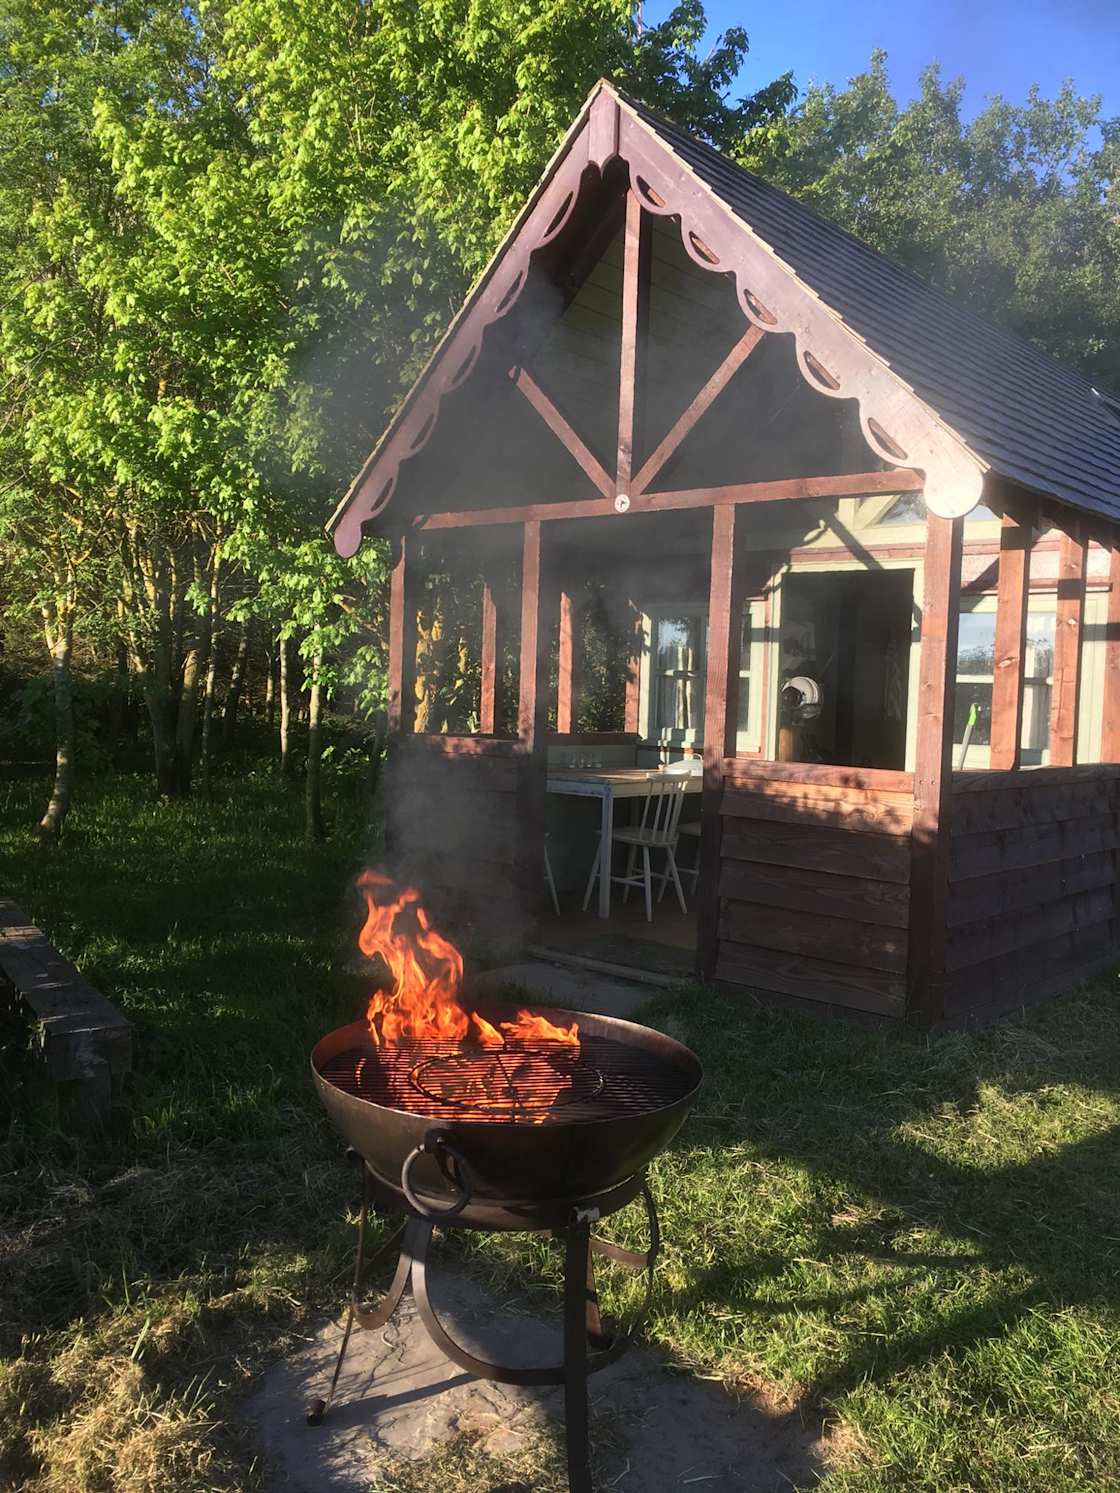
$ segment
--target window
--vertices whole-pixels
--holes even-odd
[[[901,496],[877,522],[887,525],[925,523],[927,516],[927,511],[923,495],[919,492],[911,492]],[[983,504],[977,504],[965,518],[968,523],[979,521],[999,522],[998,517],[990,508]]]
[[[702,744],[707,649],[708,645],[707,608],[699,603],[654,609],[646,618],[646,653],[648,668],[643,682],[645,738],[675,746]],[[740,626],[739,684],[736,723],[736,750],[760,750],[762,705],[760,689],[764,643],[764,603],[757,600],[745,603]]]
[[[975,706],[975,717],[963,763],[964,767],[986,767],[990,761],[991,719],[995,654],[996,598],[982,597],[960,613],[954,719],[955,766],[959,766],[970,714]],[[1048,760],[1049,721],[1055,617],[1053,596],[1030,598],[1024,666],[1024,687],[1021,758],[1024,765],[1038,765]]]
[[[681,611],[660,613],[654,618],[652,644],[653,688],[653,710],[650,735],[658,740],[680,744],[702,740],[704,701],[704,680],[707,634],[705,617],[701,611]]]
[[[736,720],[736,751],[761,751],[762,689],[762,665],[765,641],[765,622],[764,603],[760,600],[745,603],[741,623],[738,696]]]

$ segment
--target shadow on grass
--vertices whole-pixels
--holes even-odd
[[[1022,1374],[1054,1443],[1093,1435],[1095,1408],[1084,1409],[1081,1431],[1067,1431],[1104,1371],[1062,1358],[1065,1312],[1116,1314],[1120,1301],[1120,1026],[1111,982],[983,1034],[919,1041],[856,1032],[698,992],[663,999],[651,1017],[679,1029],[704,1060],[708,1084],[680,1142],[653,1169],[667,1248],[654,1332],[679,1362],[743,1380],[758,1376],[851,1410],[875,1388],[912,1403],[914,1424],[946,1395],[973,1417],[971,1456],[1000,1405],[1016,1406],[1011,1336],[1043,1315],[1053,1329]],[[175,1374],[198,1374],[264,1324],[275,1332],[342,1298],[352,1232],[345,1220],[356,1190],[313,1096],[305,1063],[313,1038],[351,1015],[364,985],[352,956],[357,917],[349,887],[371,844],[349,785],[337,784],[330,844],[304,847],[298,796],[264,774],[213,805],[153,805],[140,779],[86,786],[62,853],[43,856],[26,837],[41,785],[11,785],[0,801],[0,884],[137,1024],[141,1062],[110,1145],[99,1150],[58,1134],[31,1084],[9,1084],[0,1180],[0,1331],[13,1351],[25,1335],[83,1328]],[[895,1456],[913,1488],[975,1485],[946,1448],[967,1442],[960,1419],[946,1422],[940,1462],[917,1435]],[[1102,1429],[1103,1456],[1082,1486],[1107,1486],[1120,1467]],[[1008,1477],[980,1479],[985,1488],[1031,1486]],[[1034,1487],[1057,1485],[1033,1464]],[[995,1366],[977,1356],[998,1348],[1006,1358]],[[144,1321],[180,1323],[160,1335]],[[886,1440],[882,1419],[866,1434]]]
[[[1120,1057],[1114,979],[982,1035],[951,1035],[927,1044],[909,1038],[859,1034],[703,993],[659,1002],[653,1015],[685,1035],[705,1063],[707,1080],[698,1111],[662,1168],[666,1238],[700,1245],[699,1260],[681,1251],[681,1287],[665,1311],[685,1323],[704,1312],[737,1324],[737,1335],[685,1331],[686,1353],[742,1349],[746,1358],[782,1356],[813,1397],[836,1398],[875,1381],[898,1378],[946,1354],[960,1358],[985,1341],[1003,1338],[1026,1314],[1081,1307],[1111,1315],[1120,1304]],[[774,1325],[781,1318],[821,1324],[815,1344],[803,1332]],[[782,1179],[786,1195],[775,1200],[775,1179]]]

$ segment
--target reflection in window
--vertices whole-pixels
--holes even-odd
[[[671,745],[702,744],[704,723],[706,662],[708,643],[707,610],[703,604],[689,602],[680,606],[654,610],[649,615],[649,652],[646,728],[649,737]],[[758,751],[761,745],[761,701],[759,693],[759,672],[764,664],[765,606],[760,599],[745,601],[741,618],[736,711],[736,749]]]
[[[883,525],[924,523],[927,517],[927,511],[924,499],[920,492],[911,492],[901,496],[879,521]],[[966,517],[968,522],[981,521],[997,521],[998,517],[990,508],[983,504],[978,504]]]
[[[654,655],[657,686],[654,725],[655,733],[698,732],[702,728],[704,660],[702,620],[697,616],[667,614],[657,618],[654,642]]]
[[[918,492],[911,492],[900,497],[880,520],[883,524],[900,524],[924,522],[927,515],[926,507],[923,496]]]
[[[953,741],[959,748],[963,743],[970,713],[975,706],[976,714],[965,765],[984,765],[971,759],[974,748],[988,749],[991,739],[991,719],[995,655],[996,611],[985,609],[960,613],[959,626]],[[1023,763],[1042,763],[1048,750],[1049,720],[1055,617],[1052,598],[1046,598],[1047,611],[1033,603],[1028,615],[1027,635],[1024,662],[1024,691],[1021,745]]]

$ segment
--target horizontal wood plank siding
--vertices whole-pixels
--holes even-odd
[[[1064,974],[1071,984],[1116,950],[1120,843],[1120,776],[1115,765],[1085,766],[1032,771],[958,774],[954,778],[946,957],[946,1017],[952,1021],[1002,1011],[1060,983]]]
[[[912,777],[906,773],[749,761],[737,757],[724,762],[716,979],[753,990],[878,1015],[901,1017],[905,1013],[910,905],[910,832],[912,820]]]
[[[419,887],[436,928],[471,946],[513,943],[532,929],[523,908],[528,856],[519,796],[534,763],[512,740],[497,738],[417,735],[391,737],[384,784],[386,868],[400,883]]]

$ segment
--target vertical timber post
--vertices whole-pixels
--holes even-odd
[[[1110,548],[1109,593],[1108,598],[1104,658],[1103,707],[1101,745],[1101,761],[1107,763],[1120,763],[1120,533],[1112,539]]]
[[[911,884],[908,977],[908,1015],[931,1024],[942,1018],[950,846],[954,701],[958,637],[963,521],[928,514],[920,646],[919,682],[911,863]]]
[[[559,610],[557,709],[556,729],[559,734],[570,734],[575,728],[578,686],[577,677],[575,628],[577,607],[572,585],[567,581],[560,591]]]
[[[651,221],[632,187],[627,193],[624,232],[624,255],[616,487],[617,496],[629,498],[635,463],[635,452],[642,430],[642,390],[648,322],[651,261]]]
[[[418,540],[409,536],[401,535],[391,575],[390,598],[388,727],[392,734],[408,734],[413,730],[416,708],[416,675],[417,619],[419,596]]]
[[[1077,747],[1083,615],[1086,584],[1086,558],[1087,548],[1078,518],[1063,519],[1057,592],[1050,727],[1050,766],[1072,766],[1076,763]]]
[[[1017,769],[1020,764],[1023,709],[1023,676],[1026,640],[1031,550],[1033,536],[1032,515],[1006,509],[1002,518],[999,559],[994,674],[990,742],[990,767],[994,770]]]
[[[417,623],[421,572],[419,562],[420,541],[415,536],[401,535],[395,546],[390,588],[387,733],[385,770],[386,776],[384,836],[386,854],[391,858],[403,851],[410,827],[398,822],[397,795],[388,785],[394,780],[400,785],[401,762],[399,755],[403,737],[413,732],[416,716]],[[281,685],[285,682],[282,668]]]
[[[630,644],[626,662],[624,729],[626,733],[635,734],[640,733],[640,693],[643,638],[643,623],[641,607],[632,597],[628,603],[628,617]]]
[[[651,220],[632,187],[625,196],[624,249],[618,426],[615,484],[616,506],[623,513],[628,505],[643,423],[642,403],[652,257]],[[625,732],[636,735],[640,729],[640,676],[642,641],[642,615],[640,607],[630,598],[631,647],[627,663],[624,724]]]
[[[544,879],[545,788],[548,666],[548,632],[544,611],[541,522],[533,519],[523,524],[520,650],[517,753],[520,760],[518,865],[527,911],[535,918],[542,904]]]
[[[737,592],[735,570],[736,504],[713,506],[708,619],[708,657],[705,687],[703,763],[704,779],[701,813],[700,872],[698,886],[697,976],[704,982],[714,977],[718,950],[719,888],[721,860],[721,810],[724,758],[734,752],[735,715],[729,712],[729,698],[733,696],[732,682],[737,683],[739,633],[732,607]]]
[[[488,577],[484,579],[482,603],[482,630],[480,664],[481,687],[480,696],[479,727],[480,735],[495,735],[499,713],[498,697],[500,664],[499,610],[492,580]]]

